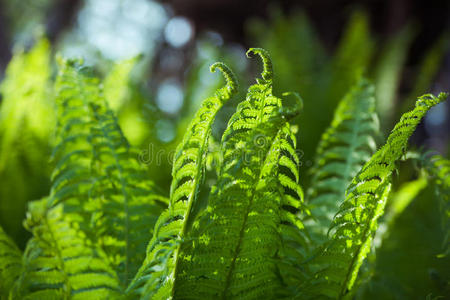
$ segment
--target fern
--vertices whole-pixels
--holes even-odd
[[[308,231],[312,234],[317,243],[323,243],[327,238],[327,231],[333,219],[345,197],[345,189],[359,170],[375,151],[376,146],[374,138],[379,129],[377,117],[375,113],[374,87],[368,83],[366,79],[361,79],[342,100],[336,110],[334,118],[330,126],[323,135],[318,147],[314,164],[309,173],[312,178],[308,193],[308,202],[311,214],[316,220],[310,220],[306,223]]]
[[[192,242],[184,244],[183,259],[180,268],[175,297],[180,299],[245,298],[256,299],[261,296],[272,297],[282,285],[277,275],[277,255],[281,248],[281,235],[282,221],[299,226],[299,221],[282,205],[298,207],[302,196],[301,188],[297,185],[298,175],[297,165],[298,159],[294,150],[295,143],[288,124],[281,109],[281,99],[272,95],[272,65],[267,52],[261,49],[250,49],[249,53],[256,53],[262,58],[264,67],[261,79],[254,85],[250,87],[245,101],[239,104],[237,111],[231,118],[228,126],[222,137],[222,151],[223,159],[217,184],[212,191],[208,208],[194,228],[191,236]],[[282,164],[291,172],[290,176],[279,173],[278,169]],[[281,189],[292,190],[293,197],[282,197]]]
[[[60,97],[63,108],[61,120],[66,121],[60,134],[64,138],[57,148],[58,152],[67,147],[69,143],[79,142],[60,161],[56,169],[53,192],[56,203],[64,201],[67,210],[78,210],[78,220],[107,253],[110,260],[118,271],[122,283],[126,285],[144,259],[144,251],[148,236],[151,236],[151,229],[166,201],[159,193],[155,185],[147,179],[144,171],[137,161],[138,154],[130,148],[117,123],[117,119],[109,109],[98,87],[98,80],[92,75],[92,71],[76,62],[68,62],[63,65],[60,77]],[[75,193],[72,199],[67,199],[67,190]],[[77,124],[83,129],[76,129],[76,134],[70,133]],[[77,167],[68,163],[76,157]],[[80,155],[85,160],[84,165],[79,165]],[[72,172],[78,169],[78,175]],[[143,216],[142,211],[147,211]]]
[[[377,220],[383,213],[385,203],[391,187],[390,176],[396,168],[395,164],[405,153],[408,140],[414,131],[417,125],[428,110],[445,99],[447,95],[442,92],[437,98],[432,95],[426,95],[419,98],[414,109],[403,115],[390,134],[385,145],[377,151],[358,173],[354,178],[346,191],[346,198],[334,220],[330,228],[334,232],[329,245],[318,259],[325,267],[316,274],[316,281],[309,290],[313,296],[322,295],[332,298],[342,298],[348,295],[354,284],[360,267],[364,259],[370,250],[373,234],[377,227]]]
[[[441,156],[420,157],[420,178],[403,185],[405,178],[400,178],[400,188],[389,198],[393,173],[399,169],[396,163],[406,156],[408,140],[427,111],[447,97],[443,93],[438,96],[426,95],[419,98],[413,110],[403,115],[389,136],[385,145],[375,152],[375,137],[380,133],[375,108],[374,87],[365,79],[356,77],[369,60],[368,54],[351,62],[359,68],[345,70],[341,82],[337,79],[338,73],[331,72],[330,90],[315,93],[338,98],[346,85],[358,80],[342,99],[327,130],[323,133],[309,177],[301,175],[297,134],[303,137],[308,128],[299,133],[296,118],[303,108],[303,101],[297,93],[285,93],[275,97],[272,61],[266,50],[252,47],[246,54],[260,56],[263,66],[262,76],[248,88],[246,96],[229,120],[219,143],[212,136],[212,127],[220,123],[222,109],[237,92],[236,77],[224,63],[213,63],[211,71],[220,70],[227,83],[202,103],[174,154],[169,200],[164,196],[165,192],[149,178],[136,150],[130,146],[117,118],[124,110],[125,87],[134,60],[118,65],[108,78],[105,90],[100,79],[79,60],[59,60],[55,88],[57,115],[56,141],[51,162],[54,166],[50,194],[41,200],[31,202],[24,225],[32,234],[23,254],[0,226],[0,298],[16,299],[271,299],[364,298],[370,291],[370,284],[357,288],[363,282],[374,284],[391,281],[392,275],[381,266],[385,262],[374,255],[367,257],[372,247],[380,254],[389,247],[386,232],[394,234],[405,208],[427,184],[424,174],[428,174],[442,203],[445,234],[444,251],[437,258],[447,258],[449,250],[449,161]],[[366,20],[356,14],[333,67],[352,60],[345,49],[359,49],[357,37],[365,38],[364,50],[368,45]],[[380,228],[377,223],[382,215],[387,201],[392,202]],[[440,267],[432,275],[438,284],[444,283]],[[305,205],[302,184],[311,180]],[[445,287],[439,286],[435,291],[443,294]],[[315,118],[309,115],[301,124]],[[399,287],[409,280],[399,280]]]
[[[22,224],[22,220],[25,214],[26,202],[46,194],[49,184],[48,178],[51,171],[47,162],[47,157],[51,149],[51,132],[54,126],[54,113],[50,83],[51,70],[50,65],[50,45],[48,41],[40,38],[28,52],[17,46],[14,55],[7,67],[5,77],[0,86],[1,99],[0,118],[0,175],[3,183],[0,187],[0,223],[11,236],[21,246],[26,243],[26,236]]]
[[[193,208],[203,179],[209,138],[212,124],[217,113],[222,106],[237,90],[237,83],[234,75],[228,67],[221,63],[211,65],[211,71],[220,70],[226,79],[226,85],[217,91],[214,96],[205,100],[189,126],[182,142],[178,147],[175,154],[172,174],[173,178],[171,186],[169,208],[162,213],[155,226],[154,235],[148,246],[146,259],[141,269],[130,286],[129,292],[141,292],[144,299],[160,299],[172,297],[174,281],[177,275],[180,244],[183,240],[192,221]],[[143,279],[148,279],[141,291],[137,291],[142,284]]]
[[[120,293],[119,281],[114,271],[108,263],[106,255],[94,244],[86,236],[77,226],[71,225],[71,220],[64,216],[62,204],[49,208],[49,200],[45,198],[30,204],[29,216],[26,221],[27,228],[33,232],[33,237],[29,242],[24,254],[24,269],[12,292],[12,298],[18,299],[114,299],[118,297]]]
[[[145,246],[152,233],[152,228],[156,221],[166,202],[165,198],[159,194],[157,187],[151,182],[137,160],[138,154],[131,149],[123,135],[112,112],[103,106],[94,104],[93,107],[95,119],[100,127],[91,129],[91,143],[93,143],[95,172],[96,176],[90,195],[98,206],[94,209],[93,222],[99,242],[117,267],[122,283],[127,284],[132,278],[144,259]]]
[[[442,226],[444,231],[443,252],[439,257],[447,257],[450,253],[450,161],[439,155],[428,155],[423,158],[425,161],[425,167],[435,186],[437,196],[441,201]]]
[[[6,234],[0,226],[0,298],[6,298],[11,288],[20,275],[22,270],[22,254],[21,252],[10,238]]]

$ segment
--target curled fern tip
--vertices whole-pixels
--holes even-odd
[[[213,74],[217,68],[223,75],[226,81],[226,86],[221,90],[227,90],[229,95],[224,97],[229,99],[229,96],[237,92],[238,88],[238,83],[236,77],[231,69],[225,64],[221,62],[216,62],[210,66],[210,70]]]
[[[262,77],[265,81],[272,81],[273,77],[273,68],[271,59],[269,54],[268,51],[262,48],[251,48],[246,52],[246,56],[250,58],[251,53],[259,55],[262,60],[263,64],[263,68]]]

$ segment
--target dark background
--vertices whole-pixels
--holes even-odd
[[[329,49],[333,49],[339,37],[350,12],[356,7],[364,8],[370,17],[372,31],[382,36],[387,36],[395,32],[408,22],[412,21],[419,25],[419,31],[410,51],[409,63],[416,62],[428,45],[433,41],[446,29],[450,28],[450,1],[440,0],[394,0],[390,1],[370,0],[357,1],[345,0],[305,0],[301,1],[289,0],[280,1],[258,0],[166,0],[161,2],[168,5],[175,15],[181,15],[190,19],[194,24],[197,33],[206,30],[214,30],[220,33],[226,42],[237,42],[242,44],[246,47],[250,46],[244,32],[245,24],[250,18],[257,17],[266,18],[271,5],[277,4],[287,14],[300,8],[305,11],[312,21],[324,44]],[[46,28],[47,34],[51,41],[56,40],[61,32],[72,24],[75,16],[83,1],[79,0],[60,0],[54,1],[46,8]],[[12,55],[13,39],[11,29],[14,16],[8,15],[4,8],[7,0],[0,0],[0,67],[2,71]],[[447,58],[447,68],[449,63]]]

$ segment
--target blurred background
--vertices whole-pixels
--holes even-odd
[[[412,109],[416,96],[450,90],[450,1],[393,0],[389,1],[373,0],[353,1],[349,0],[257,1],[245,0],[0,0],[0,225],[23,247],[29,236],[22,225],[28,201],[37,199],[49,193],[52,166],[51,153],[55,125],[52,83],[56,75],[55,56],[82,57],[88,65],[92,65],[103,82],[104,93],[111,108],[117,113],[121,127],[130,144],[137,148],[141,162],[147,166],[151,178],[168,191],[171,178],[171,155],[184,133],[185,128],[201,102],[224,82],[220,75],[210,73],[209,66],[216,61],[223,61],[233,69],[240,83],[240,93],[222,109],[213,127],[213,137],[217,142],[236,106],[245,96],[246,89],[262,71],[259,60],[246,58],[245,53],[249,47],[263,47],[269,51],[273,60],[275,76],[274,91],[277,96],[286,91],[298,92],[304,100],[304,111],[296,121],[299,125],[298,146],[302,153],[301,162],[302,185],[308,186],[308,170],[313,161],[315,149],[322,133],[331,121],[335,107],[360,75],[365,75],[374,85],[382,133],[377,141],[380,146],[402,112]],[[393,239],[384,243],[373,276],[380,279],[363,291],[378,299],[423,299],[430,291],[441,289],[445,282],[439,269],[450,271],[450,263],[443,264],[435,257],[440,247],[442,231],[436,217],[438,203],[428,203],[430,191],[425,190],[398,220]],[[435,149],[448,158],[450,153],[450,104],[444,102],[430,111],[411,140],[416,149]],[[398,184],[418,178],[413,166],[407,164],[396,180]],[[412,266],[405,251],[414,257],[417,268]],[[413,272],[423,272],[422,277],[410,277]],[[395,297],[385,288],[396,287]],[[425,221],[415,222],[420,214]]]

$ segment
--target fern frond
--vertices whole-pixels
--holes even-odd
[[[314,298],[319,295],[341,299],[349,294],[355,282],[359,269],[371,246],[373,235],[377,228],[377,220],[383,213],[384,208],[390,189],[390,178],[392,173],[396,168],[396,163],[406,152],[408,140],[422,118],[431,107],[445,100],[446,94],[442,93],[437,97],[430,95],[419,97],[413,110],[404,114],[395,126],[383,147],[379,149],[363,167],[353,179],[346,191],[346,198],[334,220],[330,228],[333,233],[330,244],[316,261],[324,267],[316,275],[317,282],[308,288],[307,292],[312,294]]]
[[[55,122],[50,85],[51,70],[50,65],[50,43],[45,39],[39,39],[29,51],[15,47],[14,54],[5,71],[5,75],[0,85],[1,102],[0,113],[0,176],[3,180],[0,186],[0,225],[20,244],[25,242],[25,232],[22,226],[22,220],[26,206],[26,201],[33,199],[47,192],[49,185],[48,179],[51,169],[47,162],[47,157],[51,147],[51,135]]]
[[[155,227],[153,238],[148,245],[147,256],[143,266],[130,286],[129,291],[133,292],[140,288],[145,278],[147,281],[142,291],[143,299],[165,299],[173,296],[173,286],[176,278],[180,245],[186,235],[188,227],[192,222],[192,210],[199,192],[199,188],[203,180],[208,148],[208,141],[216,114],[223,105],[237,90],[237,84],[234,74],[224,63],[216,63],[211,66],[211,73],[219,68],[226,80],[226,85],[216,91],[215,95],[205,100],[188,127],[182,142],[178,146],[175,154],[172,172],[173,180],[172,179],[169,207],[160,217]]]
[[[93,105],[95,119],[98,123],[98,128],[91,128],[91,141],[94,153],[93,163],[96,177],[90,192],[94,204],[92,220],[98,241],[116,267],[122,283],[126,286],[132,278],[145,258],[145,248],[157,218],[165,206],[166,201],[163,196],[159,194],[157,187],[151,182],[144,170],[137,160],[139,154],[130,148],[117,123],[117,119],[112,111],[102,106]]]
[[[425,160],[425,168],[432,180],[435,186],[436,190],[436,196],[440,199],[442,219],[442,226],[445,234],[443,244],[443,253],[438,256],[441,257],[446,257],[450,255],[450,160],[446,159],[440,155],[425,156],[422,160]]]
[[[311,185],[308,191],[308,203],[312,216],[317,220],[308,220],[305,225],[317,244],[324,242],[327,237],[327,231],[334,217],[345,198],[345,190],[353,178],[374,152],[376,148],[376,144],[374,138],[379,129],[378,119],[375,113],[374,87],[365,79],[361,79],[342,100],[336,110],[332,123],[322,136],[317,152],[314,165],[310,171]]]
[[[58,120],[56,136],[56,145],[53,150],[52,161],[56,162],[51,178],[52,184],[50,201],[56,201],[52,205],[63,203],[66,211],[70,212],[73,216],[77,215],[77,220],[82,229],[89,232],[91,218],[88,207],[89,203],[89,193],[93,180],[91,172],[91,163],[93,159],[92,147],[89,142],[90,136],[90,129],[96,125],[90,107],[89,95],[96,89],[97,81],[78,75],[89,70],[81,65],[79,61],[66,61],[58,59],[59,72],[55,83],[56,101],[58,112]]]
[[[21,252],[15,244],[7,235],[4,231],[2,227],[0,227],[0,297],[1,299],[5,298],[6,299],[12,286],[19,276],[22,270],[22,256]]]
[[[48,40],[42,39],[27,53],[20,52],[15,54],[6,71],[6,77],[0,87],[0,91],[3,96],[0,112],[0,129],[1,137],[0,144],[2,152],[0,159],[0,171],[2,171],[15,152],[16,154],[17,141],[25,131],[31,131],[36,138],[43,139],[47,139],[51,131],[53,118],[51,102],[49,100],[49,78],[51,74],[50,65],[50,46]]]
[[[76,226],[70,224],[74,223],[63,214],[63,206],[60,204],[48,209],[49,200],[45,198],[30,204],[29,213],[26,223],[27,228],[33,233],[33,237],[28,243],[24,256],[24,269],[12,292],[12,299],[118,299],[120,295],[120,285],[116,274],[109,264],[106,255]]]
[[[138,155],[128,144],[118,124],[115,115],[108,107],[99,87],[99,80],[93,76],[91,69],[85,67],[78,62],[62,62],[60,74],[57,84],[59,94],[58,98],[61,111],[59,120],[63,124],[58,135],[61,141],[56,148],[56,154],[62,153],[55,169],[52,191],[52,206],[64,202],[64,208],[91,238],[99,243],[118,272],[122,283],[126,285],[143,261],[146,243],[158,216],[165,204],[164,198],[158,194],[156,186],[148,179],[144,170],[137,160]]]
[[[263,79],[249,88],[246,100],[238,105],[237,112],[232,116],[222,139],[223,162],[220,168],[220,175],[211,195],[209,206],[194,227],[189,240],[183,244],[182,261],[179,267],[175,297],[182,299],[232,299],[237,298],[248,299],[269,298],[279,292],[282,285],[277,264],[282,247],[282,236],[280,232],[291,225],[298,227],[302,225],[289,210],[290,206],[297,210],[303,194],[297,183],[298,177],[298,158],[295,152],[295,139],[281,109],[281,100],[272,94],[272,71],[270,59],[266,51],[261,49],[249,50],[261,56],[264,66]],[[293,234],[288,242],[302,240]],[[285,190],[291,191],[291,197],[282,197]],[[279,171],[282,167],[286,168],[285,172]]]

